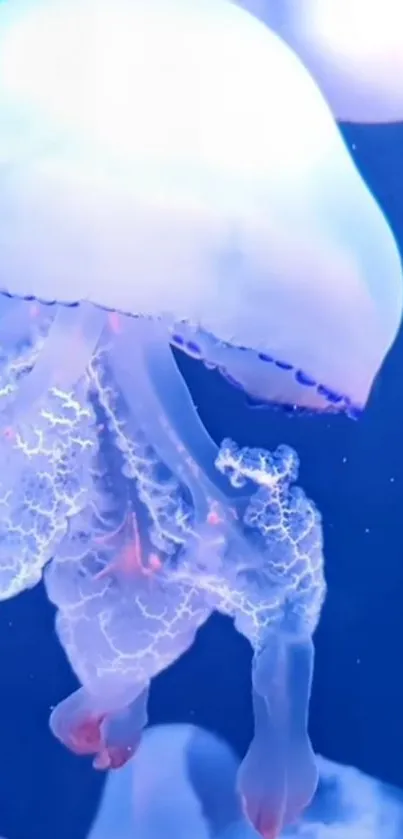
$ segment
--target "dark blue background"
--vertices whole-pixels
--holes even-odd
[[[240,393],[232,390],[220,377],[185,359],[182,365],[206,426],[217,442],[230,435],[239,443],[274,448],[280,441],[293,445],[301,457],[301,484],[323,512],[329,593],[316,639],[317,658],[311,713],[311,732],[315,749],[336,761],[351,763],[384,780],[403,787],[403,682],[402,677],[403,619],[403,337],[397,343],[377,381],[368,411],[359,423],[343,418],[288,417],[277,411],[247,409]],[[104,780],[86,760],[73,757],[54,740],[47,727],[51,707],[75,688],[75,682],[53,631],[53,613],[41,587],[0,606],[0,835],[13,839],[85,839]],[[178,664],[155,680],[151,692],[150,722],[189,721],[209,727],[225,736],[243,754],[251,737],[250,674],[250,651],[245,641],[235,633],[230,622],[215,616],[200,633],[194,647]],[[403,244],[403,177],[401,163],[403,126],[348,128],[344,132],[358,165],[384,209],[399,241]]]

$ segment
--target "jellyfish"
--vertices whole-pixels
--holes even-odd
[[[262,19],[292,47],[313,75],[328,100],[336,118],[343,121],[364,123],[399,122],[403,120],[403,93],[400,81],[403,74],[403,55],[402,10],[399,0],[390,0],[368,3],[363,0],[281,0],[239,0],[240,5]]]
[[[158,839],[163,835],[184,839],[250,839],[259,836],[243,815],[242,804],[236,786],[236,778],[239,761],[227,744],[212,733],[190,725],[167,725],[147,729],[135,758],[119,770],[109,775],[99,809],[87,839],[131,839],[134,835],[140,839]]]
[[[403,819],[403,798],[402,791],[364,773],[355,767],[336,763],[318,755],[319,784],[314,799],[296,825],[286,828],[282,835],[282,839],[380,839],[398,839],[402,835]]]
[[[358,417],[399,327],[402,305],[400,259],[387,223],[356,170],[318,87],[288,46],[257,19],[225,0],[19,0],[0,6],[0,412],[0,595],[3,600],[35,585],[42,578],[57,611],[56,631],[81,687],[52,711],[51,726],[58,739],[78,754],[91,755],[97,769],[119,768],[138,750],[146,718],[150,680],[184,653],[213,609],[228,615],[253,647],[252,688],[255,732],[238,777],[247,817],[266,839],[271,839],[305,807],[314,793],[318,773],[306,727],[315,649],[312,640],[325,594],[321,519],[314,505],[296,485],[299,459],[291,449],[281,444],[275,452],[238,447],[228,438],[218,448],[205,431],[172,355],[173,347],[218,370],[255,402]]]

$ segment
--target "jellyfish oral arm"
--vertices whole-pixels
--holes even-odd
[[[140,741],[142,732],[147,722],[148,687],[139,687],[137,696],[130,701],[127,696],[107,695],[100,696],[92,695],[85,689],[81,688],[61,702],[52,712],[49,725],[54,735],[75,754],[94,756],[94,768],[105,770],[118,768],[124,765],[135,753]]]
[[[148,435],[163,462],[190,488],[195,506],[200,510],[205,506],[205,497],[211,492],[219,494],[219,488],[229,491],[227,482],[222,480],[214,465],[218,449],[201,422],[186,385],[180,374],[169,345],[170,332],[163,320],[155,322],[146,320],[121,318],[119,332],[115,338],[111,352],[111,358],[115,377],[128,403],[132,404],[137,419],[147,430]],[[137,384],[133,389],[133,378]]]
[[[239,784],[249,818],[265,839],[274,839],[285,826],[295,821],[314,796],[318,776],[314,756],[307,732],[308,710],[312,678],[314,654],[312,640],[286,639],[280,633],[270,633],[262,650],[254,655],[252,675],[252,688],[255,728],[253,740],[239,771]]]

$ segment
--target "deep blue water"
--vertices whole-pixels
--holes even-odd
[[[403,787],[403,681],[401,671],[403,640],[403,375],[403,335],[388,358],[374,389],[369,408],[359,423],[343,418],[289,417],[278,411],[249,409],[241,396],[219,377],[187,359],[181,362],[202,418],[216,442],[229,435],[240,444],[273,448],[282,441],[297,449],[301,460],[300,483],[322,511],[324,523],[328,595],[316,637],[316,666],[310,725],[315,750],[339,762],[351,763],[380,779]],[[75,681],[53,631],[53,613],[41,587],[0,607],[0,835],[13,839],[85,839],[102,788],[103,777],[92,770],[90,761],[73,757],[54,740],[48,728],[49,709],[76,687]],[[229,621],[215,616],[200,633],[191,651],[152,684],[150,723],[181,721],[197,723],[223,734],[242,755],[250,739],[252,722],[249,689],[251,653],[246,642],[236,634]],[[403,172],[401,161],[403,126],[347,128],[344,133],[358,165],[385,212],[403,248]]]

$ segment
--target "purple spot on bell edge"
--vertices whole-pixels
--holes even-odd
[[[338,404],[343,400],[343,396],[327,388],[322,385],[318,385],[318,393],[326,398],[330,402],[334,404]]]
[[[187,342],[186,345],[187,349],[191,352],[200,355],[201,353],[201,351],[199,347],[196,343],[192,342]]]
[[[316,386],[316,381],[311,377],[306,374],[301,370],[297,370],[295,374],[295,378],[297,382],[305,386],[310,386],[308,387]]]
[[[177,334],[173,334],[172,337],[172,339],[174,343],[179,345],[182,346],[184,345],[184,340],[181,336]]]
[[[293,369],[293,365],[289,364],[289,363],[277,360],[275,360],[274,363],[279,369],[284,369],[282,370],[288,371]]]
[[[261,400],[255,399],[247,394],[245,394],[245,401],[248,408],[255,409],[266,409],[271,407],[271,404]]]
[[[270,356],[264,353],[258,353],[258,358],[263,361],[266,362],[273,363],[273,361],[274,359]]]

